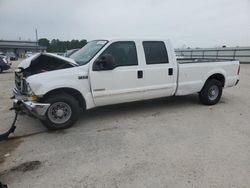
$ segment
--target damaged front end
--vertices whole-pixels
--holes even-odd
[[[32,99],[34,97],[30,96],[23,95],[15,88],[14,87],[13,94],[13,107],[16,108],[14,109],[19,108],[21,112],[26,113],[24,114],[32,115],[40,119],[44,119],[45,115],[46,112],[50,105],[51,104],[45,103],[40,103]],[[22,106],[19,105],[22,104]],[[21,101],[22,103],[19,102]]]
[[[41,99],[44,96],[37,96],[32,89],[27,81],[27,78],[33,75],[37,74],[41,74],[49,71],[53,71],[63,69],[70,68],[78,66],[74,60],[53,54],[47,53],[39,53],[26,59],[19,64],[18,68],[15,72],[15,86],[16,86],[13,90],[13,106],[16,107],[21,103],[18,101],[22,101],[21,111],[27,114],[32,115],[40,119],[44,119],[46,112],[50,105],[51,104],[43,103]]]
[[[27,78],[33,75],[37,74],[41,74],[45,72],[75,67],[79,65],[74,62],[74,60],[56,55],[47,53],[39,53],[24,60],[19,64],[18,68],[15,72],[15,87],[13,90],[13,97],[10,98],[13,99],[13,107],[9,110],[15,110],[15,116],[12,124],[8,130],[0,135],[0,141],[8,139],[9,135],[13,133],[16,128],[15,124],[19,113],[22,112],[26,114],[34,116],[40,119],[44,119],[47,111],[50,105],[50,104],[41,102],[42,96],[37,96],[30,86],[31,85],[27,82]]]

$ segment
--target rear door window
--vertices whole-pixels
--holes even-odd
[[[162,41],[144,41],[143,44],[144,51],[146,60],[146,64],[160,64],[169,63],[167,51],[165,45],[166,44]]]

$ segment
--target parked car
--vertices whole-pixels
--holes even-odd
[[[65,57],[69,57],[73,54],[79,50],[80,49],[70,49],[72,50],[67,50],[64,55]]]
[[[58,53],[53,53],[60,56],[64,56],[65,53],[57,52]]]
[[[6,70],[10,69],[11,65],[8,61],[7,57],[5,56],[0,55],[0,73],[1,73],[5,70]]]
[[[4,59],[7,63],[7,64],[11,66],[12,64],[11,60],[10,62],[10,57],[8,56],[4,53],[1,53],[0,51],[0,58]]]
[[[49,53],[37,54],[32,57],[25,60],[18,65],[19,69],[15,73],[16,88],[14,88],[14,107],[20,104],[19,100],[23,101],[22,109],[25,113],[34,115],[39,118],[46,127],[53,130],[67,128],[73,125],[78,119],[81,109],[86,110],[100,106],[121,103],[143,100],[164,97],[186,95],[194,93],[198,93],[201,104],[214,105],[219,102],[222,95],[223,88],[235,86],[239,81],[239,61],[233,60],[197,59],[187,59],[176,60],[175,53],[170,41],[166,40],[149,40],[101,40],[91,41],[78,51],[72,55],[70,59]]]
[[[18,56],[13,52],[7,52],[6,55],[11,59],[9,60],[14,61],[18,60]]]
[[[27,58],[32,56],[33,54],[33,52],[29,51],[28,50],[25,54],[26,59]]]

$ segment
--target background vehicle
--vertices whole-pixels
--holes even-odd
[[[1,73],[5,70],[6,70],[10,69],[11,65],[10,62],[9,62],[7,57],[5,56],[0,55],[0,73]]]
[[[11,61],[14,60],[14,61],[18,60],[18,56],[13,52],[8,52],[5,54],[9,57]]]
[[[53,53],[60,56],[64,56],[65,53],[57,52],[58,53]]]
[[[6,61],[8,65],[12,65],[12,62],[10,61],[10,57],[9,57],[5,54],[0,52],[0,58],[4,59],[5,63]]]
[[[15,73],[16,79],[16,87],[14,90],[15,99],[14,104],[18,104],[17,100],[23,100],[25,105],[23,111],[30,113],[41,119],[44,125],[50,129],[58,129],[67,128],[74,124],[78,117],[81,109],[90,109],[99,106],[150,99],[171,96],[186,95],[198,92],[201,103],[208,105],[214,105],[220,100],[223,88],[235,86],[239,80],[239,61],[233,60],[197,59],[182,59],[177,62],[171,43],[167,40],[97,40],[90,42],[81,49],[68,58],[63,57],[48,53],[38,54],[24,60],[19,66],[19,70]]]
[[[28,50],[25,54],[26,59],[27,58],[32,56],[33,54],[33,52],[29,51]]]

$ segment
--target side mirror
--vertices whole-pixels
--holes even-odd
[[[109,70],[113,70],[115,67],[115,61],[113,56],[109,54],[105,54],[103,55],[96,60],[93,64],[93,71],[98,71]]]

